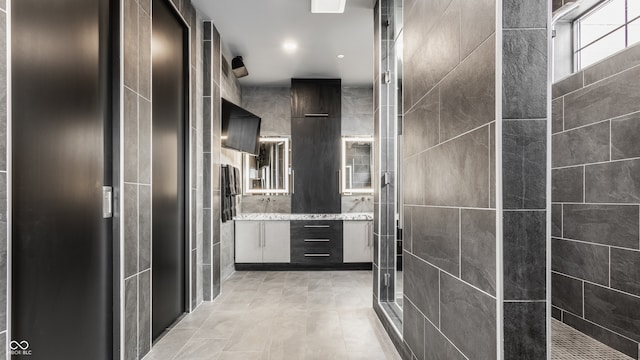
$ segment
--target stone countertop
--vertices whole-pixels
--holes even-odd
[[[275,221],[280,220],[280,221],[303,220],[332,220],[355,221],[368,221],[373,220],[373,213],[352,213],[330,214],[300,214],[278,213],[245,213],[234,217],[234,220],[239,221],[261,221],[270,220]]]

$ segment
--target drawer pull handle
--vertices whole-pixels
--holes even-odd
[[[304,228],[330,228],[330,225],[304,225]]]
[[[304,242],[328,242],[331,240],[329,239],[304,239]]]
[[[330,254],[323,253],[315,254],[311,254],[305,253],[304,256],[307,257],[330,257]]]
[[[307,117],[327,117],[330,115],[327,113],[305,113],[304,116]]]

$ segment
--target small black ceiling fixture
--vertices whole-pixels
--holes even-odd
[[[241,78],[246,76],[249,74],[247,69],[243,61],[242,56],[237,56],[232,59],[232,70],[237,78]]]

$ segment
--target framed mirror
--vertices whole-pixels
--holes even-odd
[[[342,140],[341,193],[345,194],[373,194],[373,137],[343,137]]]
[[[290,140],[286,137],[266,137],[259,139],[259,150],[258,155],[254,155],[245,153],[244,158],[244,194],[289,194],[289,157]]]

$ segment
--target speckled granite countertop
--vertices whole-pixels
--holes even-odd
[[[279,220],[283,221],[300,220],[334,220],[355,221],[359,220],[364,221],[373,220],[373,213],[353,213],[331,214],[299,214],[277,213],[245,213],[234,217],[234,220],[239,221],[259,221],[272,220],[276,221]]]

